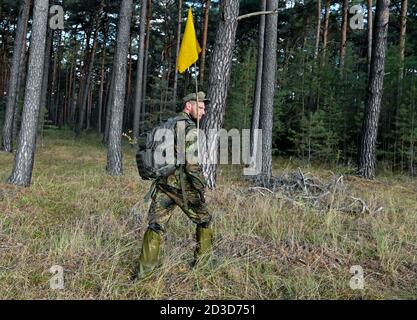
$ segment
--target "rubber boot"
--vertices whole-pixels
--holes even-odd
[[[159,250],[162,237],[160,234],[153,230],[148,228],[144,236],[142,246],[142,251],[139,260],[138,276],[137,277],[138,279],[142,279],[150,275],[157,265],[158,261]]]
[[[213,237],[213,230],[210,228],[205,228],[198,225],[196,231],[196,236],[197,246],[194,255],[194,261],[192,266],[196,266],[198,264],[206,264],[209,260],[211,256]]]

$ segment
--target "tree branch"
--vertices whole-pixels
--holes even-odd
[[[254,16],[263,15],[272,14],[276,14],[279,12],[276,10],[272,10],[274,11],[263,11],[255,12],[239,16],[238,18],[237,16],[237,21]]]

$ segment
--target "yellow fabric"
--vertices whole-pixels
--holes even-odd
[[[201,51],[201,49],[196,36],[194,25],[193,17],[191,8],[189,8],[187,20],[183,37],[179,53],[177,66],[178,72],[182,73],[193,64],[198,60],[198,56]]]

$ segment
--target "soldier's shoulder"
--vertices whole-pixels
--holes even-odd
[[[188,131],[196,128],[196,124],[195,123],[190,117],[187,113],[183,112],[180,112],[177,116],[177,121],[184,121],[186,124],[186,131]]]

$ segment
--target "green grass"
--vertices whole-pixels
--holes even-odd
[[[348,214],[338,210],[336,206],[328,210],[319,210],[302,202],[292,205],[279,197],[250,193],[248,183],[240,181],[240,172],[237,168],[223,167],[220,171],[217,190],[207,192],[207,200],[214,217],[215,240],[214,249],[216,265],[190,269],[189,265],[194,249],[194,226],[177,208],[168,228],[161,256],[161,266],[152,277],[144,281],[132,282],[130,278],[139,257],[142,237],[146,227],[146,215],[148,204],[142,202],[150,184],[139,179],[132,150],[127,144],[124,148],[124,174],[121,178],[108,176],[105,171],[106,149],[93,134],[77,139],[67,131],[48,132],[37,150],[31,188],[19,188],[4,183],[12,170],[13,154],[0,153],[0,299],[285,299],[417,299],[417,180],[408,177],[384,173],[373,183],[353,177],[344,177],[349,190],[374,207],[383,207],[382,213],[374,214],[366,213]],[[65,290],[51,290],[49,284],[49,268],[54,265],[62,265],[65,271]],[[365,273],[365,290],[352,290],[349,286],[350,275],[349,270],[352,265],[361,265]],[[292,171],[301,164],[285,159],[277,159],[274,165],[275,174]],[[323,178],[328,178],[335,172],[343,172],[344,168],[305,167],[301,168]]]

